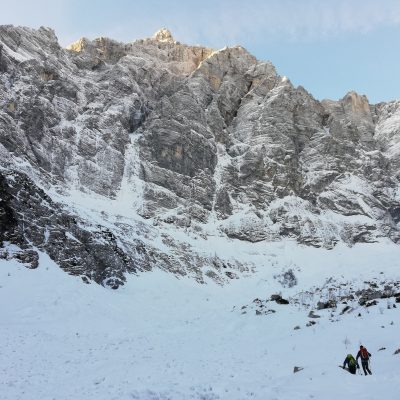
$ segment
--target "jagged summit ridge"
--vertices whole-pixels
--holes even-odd
[[[212,237],[229,244],[232,239],[250,243],[290,238],[306,245],[331,248],[338,243],[373,242],[384,238],[399,242],[400,200],[399,194],[400,164],[398,160],[400,113],[400,102],[371,105],[366,97],[351,92],[339,101],[317,101],[303,87],[294,87],[288,79],[280,77],[271,63],[260,61],[239,46],[218,50],[176,43],[169,33],[163,30],[155,37],[124,44],[107,38],[82,39],[65,50],[60,47],[53,32],[45,29],[34,30],[0,26],[0,154],[5,182],[3,186],[9,197],[8,210],[14,210],[16,222],[14,237],[48,251],[67,271],[84,274],[83,253],[71,261],[58,248],[59,232],[64,232],[66,246],[84,251],[72,238],[78,234],[80,243],[90,243],[91,234],[98,242],[109,236],[102,249],[108,262],[100,273],[93,264],[86,268],[88,277],[103,282],[112,276],[121,282],[124,272],[160,266],[176,273],[191,274],[201,281],[205,275],[222,279],[250,266],[215,259],[204,250]],[[17,217],[29,212],[29,205],[20,202],[18,192],[44,199],[37,186],[52,199],[51,210],[69,209],[64,221]],[[22,178],[6,178],[10,170],[29,175],[29,184]],[[73,218],[87,228],[85,232],[71,227]]]
[[[110,63],[116,63],[126,56],[141,57],[145,60],[150,60],[160,63],[159,68],[168,68],[174,73],[187,75],[193,72],[199,65],[204,60],[214,53],[214,49],[198,46],[191,46],[179,43],[174,40],[171,33],[167,29],[162,28],[153,35],[153,37],[145,39],[139,39],[129,43],[121,43],[109,38],[103,37],[97,38],[92,41],[86,38],[82,38],[68,46],[67,50],[73,53],[77,67],[90,68],[97,67],[105,62]]]
[[[107,37],[100,37],[93,40],[93,41],[85,37],[83,37],[72,43],[66,47],[67,50],[77,52],[77,53],[82,52],[90,47],[107,43],[108,44],[119,45],[122,47],[126,47],[130,44],[124,44],[116,41]],[[175,42],[174,38],[169,30],[165,28],[160,28],[152,37],[152,39],[158,42],[161,42],[174,44]]]

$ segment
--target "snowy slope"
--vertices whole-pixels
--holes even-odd
[[[44,254],[40,252],[40,267],[36,270],[29,270],[14,261],[0,260],[0,302],[2,306],[0,324],[1,361],[0,390],[2,400],[63,399],[91,400],[130,399],[150,400],[161,399],[316,399],[333,400],[344,396],[367,400],[398,398],[400,355],[392,355],[400,347],[398,331],[400,306],[393,309],[394,299],[379,300],[378,306],[366,308],[358,305],[352,313],[340,315],[341,309],[315,311],[321,316],[313,326],[307,327],[309,311],[318,298],[311,299],[311,306],[270,304],[277,312],[267,315],[257,315],[250,309],[255,298],[268,299],[274,292],[291,299],[334,276],[340,283],[351,282],[354,288],[365,286],[363,282],[376,278],[380,281],[400,280],[398,269],[399,247],[390,242],[358,245],[352,248],[338,246],[332,250],[312,249],[287,242],[264,247],[265,268],[259,267],[254,274],[222,287],[210,280],[205,286],[187,278],[178,279],[169,273],[154,271],[130,277],[125,285],[116,292],[97,285],[85,285],[79,278],[68,276]],[[372,377],[353,376],[338,368],[347,353],[355,353],[362,342],[372,354]],[[286,289],[274,278],[289,267],[294,270],[298,284]],[[243,256],[255,257],[236,240],[237,251]],[[295,366],[305,368],[297,374],[292,373]],[[249,304],[247,313],[243,315],[241,306]]]

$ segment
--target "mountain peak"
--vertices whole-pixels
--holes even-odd
[[[368,99],[365,95],[361,95],[354,91],[349,91],[343,99],[344,103],[348,105],[350,108],[352,112],[362,114],[370,114],[369,103]]]
[[[76,52],[81,52],[87,47],[90,42],[90,40],[84,37],[82,37],[69,45],[65,48],[68,50]]]
[[[164,28],[160,28],[153,36],[153,39],[163,42],[168,42],[172,43],[175,41],[171,33],[168,29]]]

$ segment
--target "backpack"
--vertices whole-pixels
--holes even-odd
[[[364,346],[361,350],[360,348],[360,352],[362,359],[367,359],[369,358],[369,354],[366,348]]]
[[[349,367],[353,367],[356,366],[357,362],[356,364],[356,361],[352,355],[348,355],[348,363]]]

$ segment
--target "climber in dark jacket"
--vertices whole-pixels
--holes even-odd
[[[371,356],[371,355],[367,350],[366,348],[361,345],[357,355],[356,357],[357,363],[360,356],[361,360],[361,364],[363,368],[364,374],[367,375],[369,374],[372,375],[372,372],[370,371],[369,364],[369,359]]]
[[[359,368],[358,362],[354,358],[351,354],[348,354],[345,359],[343,365],[343,369],[347,368],[346,367],[347,364],[348,366],[348,371],[353,374],[356,374],[356,369]]]

